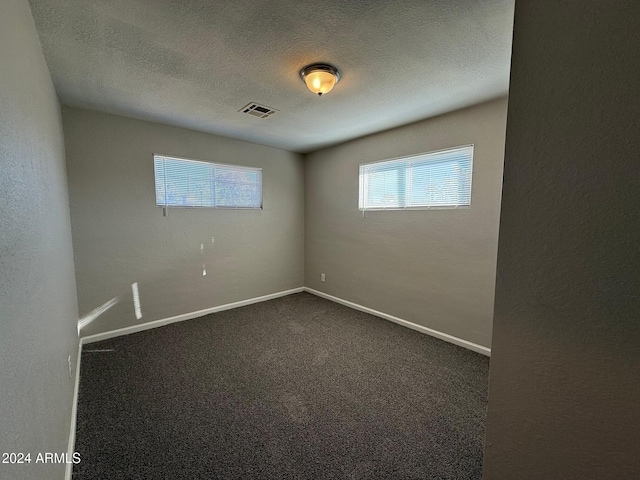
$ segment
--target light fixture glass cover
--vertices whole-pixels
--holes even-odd
[[[334,86],[340,79],[340,72],[334,67],[327,64],[312,64],[305,67],[300,71],[300,75],[310,91],[319,95],[320,96],[332,90]]]

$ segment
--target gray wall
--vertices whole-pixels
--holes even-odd
[[[640,436],[640,239],[638,207],[640,184],[638,117],[638,80],[640,76],[640,4],[635,1],[605,2],[600,1],[566,2],[548,1],[516,2],[515,22],[500,235],[484,473],[484,479],[638,479]]]
[[[54,466],[34,463],[37,452],[63,452],[67,450],[74,379],[68,379],[67,357],[71,355],[74,375],[78,346],[76,323],[78,317],[60,108],[41,49],[27,0],[2,0],[0,6],[0,366],[0,452],[32,452],[32,463],[23,465],[0,464],[0,479],[63,478],[64,465]]]
[[[217,136],[97,112],[63,107],[63,119],[66,142],[70,200],[80,317],[115,298],[118,302],[81,331],[83,336],[191,312],[302,286],[304,249],[303,166],[301,155]],[[153,152],[197,159],[263,167],[263,210],[234,210],[174,208],[164,217],[161,209],[155,205]],[[131,289],[133,281],[139,284],[142,315],[140,321],[135,318]],[[202,276],[204,263],[208,275]]]
[[[507,100],[503,98],[467,109],[359,139],[308,155],[305,165],[305,285],[318,290],[484,346],[490,346],[492,322],[498,225]],[[364,219],[358,209],[358,165],[363,163],[457,146],[475,143],[472,200],[470,209],[446,210],[378,211],[367,212]],[[320,273],[326,273],[326,283],[320,283]]]

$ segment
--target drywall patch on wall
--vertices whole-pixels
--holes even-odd
[[[76,323],[78,317],[60,108],[41,49],[27,0],[5,0],[0,3],[0,170],[0,363],[0,452],[32,452],[32,464],[0,464],[0,477],[7,479],[62,478],[65,465],[35,464],[35,455],[39,452],[63,453],[67,450],[74,378],[70,378],[78,346]]]

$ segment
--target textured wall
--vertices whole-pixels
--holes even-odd
[[[308,155],[305,167],[305,276],[305,285],[330,294],[481,345],[490,346],[495,278],[495,267],[507,99],[502,98],[488,103],[364,138]],[[358,165],[364,163],[461,145],[475,143],[472,201],[472,208],[452,210],[368,211],[364,218],[358,210]],[[326,273],[326,283],[320,283],[320,272]]]
[[[640,78],[640,3],[633,1],[607,2],[598,1],[568,2],[546,1],[518,2],[516,8],[497,277],[494,329],[485,456],[484,479],[636,479],[640,470],[640,295],[640,238],[638,208],[640,185],[638,118],[638,82]]]
[[[0,4],[0,369],[0,452],[31,452],[33,463],[23,465],[0,464],[0,479],[63,478],[64,465],[53,466],[34,463],[38,452],[65,452],[67,447],[74,380],[68,378],[67,356],[75,364],[78,346],[76,323],[78,315],[77,308],[60,109],[43,56],[27,0],[3,0]]]
[[[114,299],[118,302],[82,331],[82,336],[159,319],[298,287],[303,286],[303,179],[302,158],[296,154],[207,134],[95,112],[63,107],[69,179],[69,190],[80,317]],[[235,163],[263,168],[263,210],[239,210],[173,208],[165,218],[161,209],[155,205],[153,152],[225,163]],[[132,282],[138,282],[142,315],[140,321],[135,318],[131,286]],[[203,276],[203,264],[208,275]]]

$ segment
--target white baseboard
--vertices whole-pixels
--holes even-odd
[[[337,297],[306,287],[299,287],[293,289],[201,310],[154,321],[80,338],[78,349],[76,368],[68,449],[69,458],[72,458],[75,448],[75,439],[77,415],[77,409],[82,345],[142,331],[194,318],[213,313],[240,307],[273,299],[304,291],[363,312],[368,313],[431,336],[485,355],[490,356],[491,352],[490,348],[467,341],[454,336],[413,323],[402,319]],[[71,480],[72,476],[73,464],[66,464],[65,480]]]
[[[288,290],[240,301],[183,314],[167,318],[144,323],[92,335],[80,338],[83,345],[116,337],[159,327],[178,322],[192,319],[209,314],[257,303],[266,301],[304,291],[304,287],[299,287],[294,289]]]
[[[487,347],[429,328],[367,307],[318,291],[304,286],[304,291],[366,313],[368,313],[420,332],[448,342],[468,349],[487,356],[491,355],[491,349]]]
[[[300,287],[293,289],[222,305],[136,325],[83,337],[79,340],[82,345],[159,327],[173,323],[192,319],[209,314],[270,300],[277,298],[304,291],[349,307],[393,322],[412,329],[485,355],[490,356],[491,349],[487,347],[402,319],[383,312],[378,311],[307,287]]]
[[[80,370],[82,347],[82,342],[80,338],[78,346],[77,358],[74,382],[74,388],[72,400],[72,407],[70,425],[70,429],[67,452],[68,454],[68,459],[73,458],[73,454],[75,450],[75,436],[76,432],[77,410],[79,386]],[[72,476],[73,464],[67,462],[65,472],[65,480],[71,480]]]

